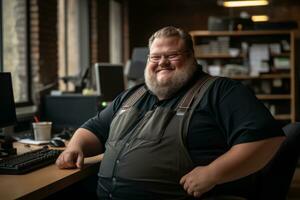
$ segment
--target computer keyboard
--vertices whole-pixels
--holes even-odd
[[[0,174],[24,174],[47,165],[49,165],[55,162],[55,161],[62,151],[62,150],[53,149],[49,149],[47,146],[43,146],[45,147],[39,149],[30,151],[23,154],[16,155],[0,160]]]

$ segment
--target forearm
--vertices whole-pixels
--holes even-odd
[[[68,144],[67,149],[81,149],[85,157],[93,156],[99,154],[103,152],[103,146],[99,140],[93,133],[88,130],[83,128],[79,128],[74,134]]]
[[[226,153],[221,156],[209,165],[207,166],[209,171],[214,179],[216,184],[220,184],[238,179],[244,177],[253,173],[259,170],[265,166],[271,159],[277,151],[285,137],[277,137],[259,141],[253,142],[235,145]]]

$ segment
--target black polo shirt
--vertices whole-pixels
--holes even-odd
[[[186,140],[186,146],[195,165],[207,165],[221,155],[230,149],[233,145],[255,141],[277,136],[285,135],[266,107],[255,97],[254,93],[241,83],[224,77],[217,79],[208,89],[199,103],[194,112],[191,119]],[[116,113],[125,101],[139,86],[137,86],[122,93],[107,107],[92,118],[82,125],[82,128],[88,129],[96,135],[104,145],[109,135],[110,125]],[[218,185],[204,195],[208,197],[220,194],[225,195],[236,195],[250,199],[256,188],[255,174],[229,183]],[[172,97],[168,99],[160,101],[148,90],[142,98],[138,101],[136,105],[141,111],[141,115],[145,114],[148,110],[154,109],[159,106],[175,108],[175,107],[188,90],[195,82],[199,76],[198,72],[192,80]],[[102,198],[109,197],[110,193],[107,189],[112,187],[112,181],[107,179],[99,179],[98,186],[98,193]],[[123,186],[117,195],[126,196],[128,195],[127,187]],[[125,180],[122,182],[127,186],[133,185],[138,186],[142,183]]]
[[[245,143],[264,139],[276,136],[280,136],[284,135],[283,131],[278,125],[266,107],[255,97],[254,93],[241,83],[224,77],[220,77],[212,84],[203,97],[192,116],[187,137],[187,147],[192,159],[196,165],[206,165],[228,150],[234,145],[241,143]],[[110,124],[123,102],[140,86],[136,86],[122,93],[107,107],[92,118],[82,125],[82,128],[88,129],[96,135],[104,145],[109,135]],[[136,106],[144,113],[149,110],[154,109],[158,106],[169,107],[174,107],[184,95],[188,89],[194,82],[198,76],[196,76],[188,85],[184,87],[171,98],[160,101],[148,90],[144,96],[137,102]]]

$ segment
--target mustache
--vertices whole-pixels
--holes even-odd
[[[175,69],[175,67],[171,65],[167,65],[163,64],[165,65],[158,65],[157,69],[155,70],[156,72],[167,69]]]

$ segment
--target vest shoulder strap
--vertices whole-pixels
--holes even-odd
[[[187,96],[187,100],[184,101],[189,103],[179,103],[177,111],[177,115],[185,115],[181,125],[181,127],[183,139],[184,144],[186,144],[186,139],[188,131],[191,118],[195,109],[198,105],[207,90],[214,81],[220,77],[215,77],[208,75],[206,75],[201,82],[201,78],[195,85],[196,89],[195,90],[194,95],[185,96]],[[188,112],[185,111],[190,111]]]
[[[188,110],[189,110],[195,98],[200,98],[199,102],[200,101],[203,95],[208,88],[214,81],[217,77],[214,77],[207,74],[204,74],[185,95],[181,100],[177,106],[176,111],[177,109],[177,115],[182,115]]]
[[[147,90],[146,90],[145,86],[141,86],[124,102],[121,109],[125,110],[131,107],[144,95]]]

